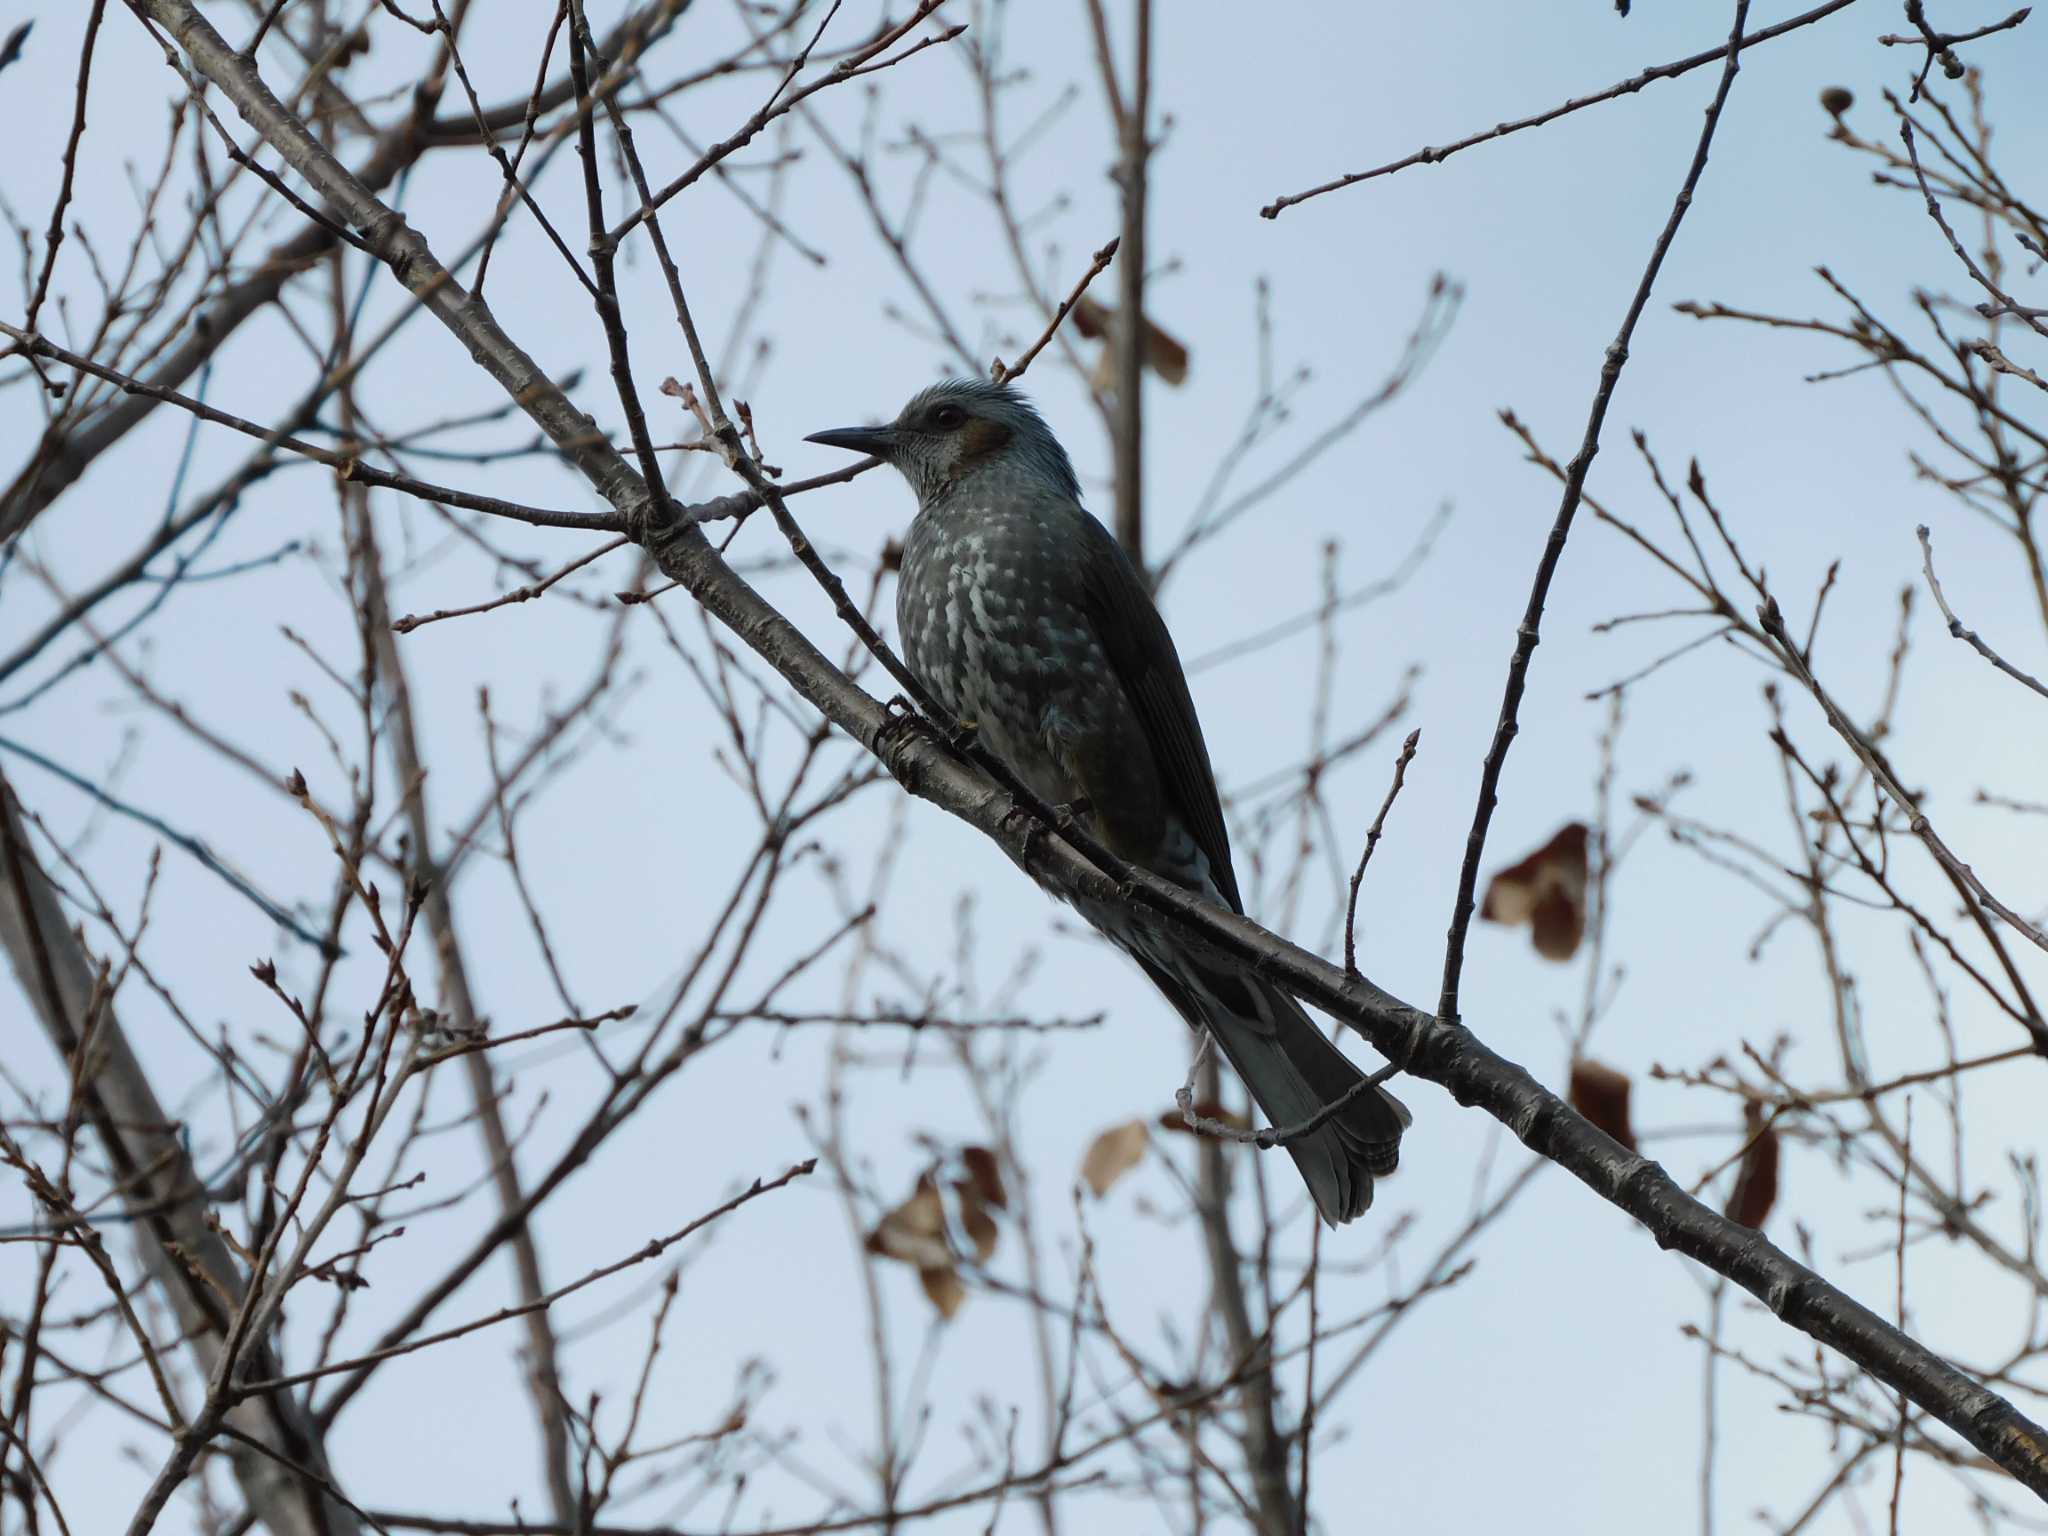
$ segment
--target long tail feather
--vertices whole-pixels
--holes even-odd
[[[1306,1123],[1326,1107],[1346,1099],[1365,1075],[1318,1029],[1290,996],[1255,981],[1263,1008],[1251,1019],[1214,1009],[1205,1022],[1271,1124],[1282,1130]],[[1385,1089],[1376,1087],[1351,1098],[1315,1131],[1286,1144],[1324,1219],[1333,1226],[1355,1218],[1371,1206],[1375,1178],[1396,1171],[1400,1136],[1412,1120],[1404,1105]]]
[[[1208,1029],[1272,1126],[1283,1131],[1304,1124],[1329,1105],[1345,1100],[1365,1077],[1358,1067],[1322,1033],[1293,997],[1257,977],[1178,954],[1172,967],[1132,950],[1145,970],[1191,1026]],[[1355,1218],[1371,1206],[1375,1179],[1396,1171],[1400,1138],[1412,1119],[1406,1107],[1383,1087],[1356,1094],[1312,1133],[1284,1144],[1297,1166],[1324,1220],[1334,1226]]]

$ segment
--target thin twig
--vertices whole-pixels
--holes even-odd
[[[748,1188],[672,1232],[649,1241],[625,1257],[602,1266],[527,1303],[504,1307],[493,1313],[348,1360],[330,1362],[318,1368],[237,1384],[237,1395],[248,1396],[274,1392],[458,1338],[490,1326],[543,1309],[614,1274],[657,1257],[684,1239],[760,1196],[777,1190],[815,1170],[816,1160],[812,1157],[794,1165],[773,1179],[756,1179]]]
[[[1463,150],[1531,128],[1538,127],[1582,109],[1637,92],[1654,81],[1674,78],[1729,55],[1732,48],[1741,51],[1810,25],[1853,4],[1855,0],[1830,0],[1814,9],[1715,48],[1647,69],[1602,91],[1568,101],[1529,117],[1504,123],[1439,148],[1427,147],[1396,161],[1275,199],[1259,211],[1269,221],[1288,207],[1369,179],[1385,176],[1419,164],[1436,164]]]
[[[1359,891],[1370,859],[1383,832],[1384,824],[1393,804],[1403,785],[1407,767],[1416,755],[1421,732],[1418,727],[1407,736],[1397,759],[1390,788],[1369,828],[1360,860],[1349,882],[1344,933],[1344,963],[1346,972],[1357,976],[1355,929]]]
[[[539,598],[565,577],[628,544],[630,540],[622,535],[589,551],[539,581],[509,590],[492,599],[476,604],[454,609],[439,609],[425,615],[405,615],[392,621],[391,628],[395,633],[407,634],[425,625],[457,617],[472,616]]]
[[[1580,448],[1569,463],[1561,502],[1538,566],[1509,667],[1500,717],[1484,763],[1475,814],[1467,842],[1447,943],[1438,1013],[1448,1023],[1456,1020],[1465,941],[1474,910],[1476,882],[1507,753],[1518,730],[1517,716],[1551,581],[1558,567],[1594,456],[1598,452],[1605,416],[1624,364],[1635,325],[1646,306],[1659,271],[1690,208],[1740,62],[1742,32],[1749,0],[1736,0],[1734,24],[1718,89],[1708,108],[1692,160],[1615,339],[1607,349]]]
[[[25,315],[24,326],[32,331],[46,296],[64,234],[64,215],[71,198],[78,150],[86,125],[88,91],[96,42],[104,14],[105,0],[94,0],[87,21],[76,78],[74,115],[62,157],[60,185],[45,238],[44,258]]]
[[[1909,96],[1910,101],[1919,101],[1928,74],[1937,59],[1943,64],[1945,74],[1953,79],[1963,76],[1966,68],[1952,50],[1955,44],[1972,41],[1997,32],[2017,27],[2026,21],[2030,13],[2030,7],[2020,9],[2000,21],[1964,33],[1937,33],[1927,21],[1923,0],[1906,0],[1905,11],[1908,20],[1916,27],[1918,35],[1883,34],[1877,40],[1882,46],[1913,45],[1925,46],[1926,54]]]
[[[2048,685],[2009,663],[1990,648],[1977,632],[1964,626],[1950,606],[1933,569],[1930,530],[1925,524],[1918,526],[1916,531],[1923,553],[1923,572],[1952,637],[1963,640],[1999,670],[2044,697],[2048,697]]]
[[[1907,1213],[1913,1125],[1913,1102],[1910,1095],[1905,1102],[1903,1145],[1899,1175],[1899,1192],[1895,1257],[1895,1321],[1900,1330],[1905,1330]],[[1899,1536],[1899,1517],[1904,1475],[1907,1436],[1910,1425],[1910,1402],[1901,1392],[1898,1397],[1898,1425],[1894,1454],[1894,1470],[1889,1508],[1889,1536]]]
[[[1982,906],[2041,949],[2048,950],[2048,933],[1995,897],[1970,867],[1946,845],[1868,737],[1849,720],[1804,662],[1787,631],[1774,598],[1758,607],[1759,623],[1791,673],[1819,702],[1831,726],[1847,743],[1882,790],[1907,814],[1909,830],[1925,845],[1968,901]]]
[[[281,434],[172,389],[129,376],[59,346],[33,333],[0,321],[0,334],[11,338],[32,355],[53,359],[79,372],[114,383],[128,393],[145,395],[188,411],[197,418],[290,451],[335,469],[341,478],[401,491],[424,499],[544,526],[617,533],[624,529],[615,515],[555,511],[468,493],[367,466],[356,456]]]
[[[1015,365],[1006,365],[1000,357],[994,359],[991,369],[991,377],[995,383],[1002,384],[1022,376],[1035,358],[1052,339],[1064,320],[1096,276],[1107,267],[1118,249],[1119,239],[1113,239],[1095,253],[1092,262],[1057,308],[1040,335],[1020,357]]]

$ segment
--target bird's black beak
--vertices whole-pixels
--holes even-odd
[[[896,435],[893,428],[888,426],[832,429],[808,435],[804,440],[886,459],[895,445]]]

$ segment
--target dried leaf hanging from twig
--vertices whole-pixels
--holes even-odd
[[[1112,1126],[1096,1136],[1089,1146],[1081,1164],[1080,1175],[1095,1197],[1100,1198],[1123,1176],[1142,1161],[1149,1142],[1149,1130],[1144,1120],[1135,1119]]]
[[[1637,1149],[1630,1118],[1631,1080],[1625,1073],[1588,1059],[1581,1059],[1572,1065],[1568,1094],[1569,1103],[1594,1125],[1633,1152]]]
[[[1075,304],[1070,318],[1075,330],[1085,338],[1105,340],[1105,344],[1094,379],[1096,389],[1107,390],[1114,386],[1116,370],[1114,336],[1118,323],[1118,311],[1084,294]],[[1143,321],[1143,363],[1167,384],[1178,386],[1186,380],[1190,355],[1184,345],[1148,318]]]
[[[960,1262],[986,1263],[996,1248],[999,1233],[993,1213],[1008,1205],[995,1154],[985,1147],[967,1146],[922,1172],[909,1197],[884,1215],[866,1240],[867,1251],[915,1267],[926,1294],[943,1317],[950,1319],[964,1302],[966,1291],[956,1272]]]
[[[1729,1218],[1751,1228],[1761,1229],[1775,1203],[1778,1191],[1780,1148],[1778,1133],[1766,1121],[1761,1107],[1752,1103],[1745,1106],[1745,1130],[1748,1140],[1725,1210]]]
[[[1529,924],[1536,952],[1553,961],[1569,960],[1583,939],[1586,921],[1589,828],[1577,821],[1566,824],[1548,843],[1518,863],[1496,872],[1489,883],[1480,911],[1481,918],[1507,925]]]

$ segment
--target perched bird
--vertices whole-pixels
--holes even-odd
[[[1116,540],[1084,507],[1070,459],[1036,410],[1014,389],[980,380],[951,380],[924,389],[888,425],[817,432],[807,440],[873,455],[899,469],[916,493],[919,508],[904,543],[897,606],[904,660],[927,690],[1043,801],[1070,809],[1105,846],[1133,865],[1243,912],[1214,776],[1179,657],[1144,581]],[[1136,961],[1191,1027],[1208,1029],[1273,1125],[1298,1126],[1355,1088],[1363,1075],[1289,996],[1235,960],[1196,948],[1141,912],[1057,891]],[[1375,1177],[1394,1171],[1408,1111],[1378,1087],[1361,1092],[1312,1134],[1287,1145],[1324,1219],[1333,1225],[1356,1217],[1371,1204]]]

